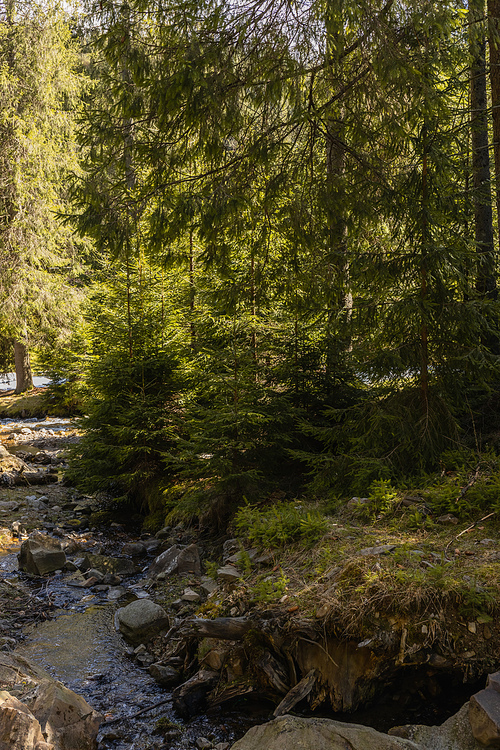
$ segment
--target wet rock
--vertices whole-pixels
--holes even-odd
[[[89,588],[93,587],[97,584],[98,584],[101,579],[102,581],[102,578],[98,578],[94,576],[87,578],[82,584],[81,583],[82,587]]]
[[[143,653],[145,654],[140,654],[136,657],[136,661],[143,667],[147,668],[153,664],[154,662],[154,657],[148,653]]]
[[[160,548],[160,540],[154,538],[143,540],[143,544],[147,551],[148,552],[153,552]]]
[[[179,553],[177,560],[178,574],[181,575],[201,575],[201,565],[199,551],[197,545],[191,544]]]
[[[113,586],[117,586],[122,583],[122,577],[111,573],[106,573],[103,580],[103,583],[108,584]]]
[[[23,542],[18,557],[20,569],[35,575],[43,575],[63,568],[66,562],[66,556],[58,541],[46,535],[38,533]]]
[[[84,559],[80,569],[84,571],[93,568],[95,568],[106,576],[107,572],[114,575],[132,575],[136,573],[136,568],[132,561],[128,558],[122,557],[111,557],[99,554],[87,554]],[[110,582],[105,579],[105,583]]]
[[[166,576],[177,572],[178,568],[178,558],[181,551],[177,545],[173,545],[158,556],[150,567],[149,573],[151,576],[155,576],[161,573],[165,573]]]
[[[85,576],[88,578],[95,578],[100,581],[103,581],[105,575],[95,568],[91,568],[85,571]]]
[[[126,638],[133,643],[142,643],[146,642],[163,629],[168,628],[169,622],[167,614],[163,608],[149,599],[138,599],[125,607],[118,609],[115,615],[115,625]]]
[[[92,709],[83,697],[79,696],[63,685],[54,681],[41,684],[32,711],[39,722],[43,733],[49,742],[54,745],[55,750],[94,750],[98,731],[102,716]]]
[[[53,745],[46,742],[42,732],[40,724],[28,708],[20,701],[6,691],[0,691],[0,750],[53,750]]]
[[[234,567],[230,565],[227,565],[217,570],[217,574],[218,578],[225,582],[232,583],[238,581],[241,577],[241,573]]]
[[[122,550],[122,554],[127,556],[136,557],[143,556],[146,552],[146,548],[143,543],[137,542],[130,542],[123,545]]]
[[[127,589],[123,586],[114,586],[108,590],[107,599],[111,602],[115,602],[127,593]],[[102,584],[105,586],[108,584]]]
[[[339,722],[327,719],[293,717],[286,715],[265,724],[254,727],[247,732],[245,736],[232,746],[232,750],[288,750],[292,748],[302,748],[306,750],[362,750],[417,750],[417,746],[411,741],[383,734],[369,727]]]
[[[469,707],[469,719],[473,735],[483,746],[500,748],[500,694],[494,689],[488,688],[477,693],[471,697]]]
[[[162,687],[174,687],[180,683],[181,675],[176,668],[158,663],[152,663],[148,670],[153,679]]]

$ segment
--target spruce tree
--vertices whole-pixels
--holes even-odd
[[[64,182],[70,169],[76,169],[76,154],[73,136],[74,111],[80,86],[68,23],[56,9],[33,5],[20,7],[12,0],[6,0],[0,7],[0,105],[2,112],[0,127],[0,293],[1,304],[0,327],[2,338],[14,344],[18,392],[32,387],[28,348],[49,342],[66,330],[78,300],[76,247],[69,228],[64,228],[56,216],[67,207],[67,191]]]

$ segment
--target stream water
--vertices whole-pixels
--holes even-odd
[[[141,668],[132,658],[131,649],[114,627],[114,613],[119,604],[102,600],[97,596],[68,586],[65,574],[51,576],[41,589],[34,589],[32,595],[39,598],[48,597],[57,607],[53,619],[24,628],[23,639],[16,652],[44,669],[84,698],[106,718],[99,734],[99,750],[154,750],[168,748],[179,750],[196,747],[196,741],[200,736],[215,742],[233,742],[245,733],[249,727],[267,718],[264,714],[243,716],[233,710],[223,714],[217,710],[187,722],[180,719],[172,710],[167,691],[159,687],[146,670]],[[16,550],[0,557],[0,576],[13,581],[18,581]],[[166,741],[165,734],[158,731],[158,719],[166,719],[172,723]],[[137,716],[142,709],[162,704]]]

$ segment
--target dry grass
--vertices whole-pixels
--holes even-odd
[[[20,417],[22,418],[40,416],[47,414],[47,408],[43,397],[46,389],[42,388],[36,388],[24,394],[15,394],[13,390],[3,392],[0,396],[0,417],[4,418],[9,417],[9,418]]]

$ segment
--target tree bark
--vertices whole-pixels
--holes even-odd
[[[488,0],[489,38],[490,77],[491,93],[492,115],[495,175],[495,191],[497,211],[498,235],[500,239],[500,0]]]
[[[483,12],[482,2],[470,3],[472,18],[476,20],[471,32],[471,123],[472,165],[474,196],[475,239],[477,254],[477,269],[476,290],[484,298],[496,299],[497,295],[494,247],[488,129],[486,71],[486,39],[478,24]]]
[[[15,393],[18,394],[33,389],[33,382],[29,354],[26,344],[20,341],[15,341],[14,344],[15,364],[16,376],[16,384]]]
[[[290,712],[294,707],[298,703],[310,694],[319,676],[317,669],[312,669],[290,690],[273,712],[273,716],[276,718]]]
[[[189,637],[205,638],[206,637],[224,640],[241,640],[248,632],[254,624],[251,619],[242,617],[235,617],[233,618],[216,618],[212,620],[207,620],[199,618],[184,621],[179,632]]]

